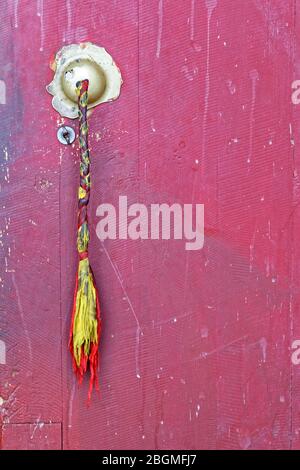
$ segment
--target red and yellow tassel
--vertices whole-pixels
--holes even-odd
[[[80,174],[80,183],[78,197],[78,218],[77,249],[79,257],[79,262],[76,280],[69,345],[73,360],[73,367],[80,384],[88,368],[90,369],[90,383],[88,397],[90,401],[93,387],[98,388],[98,378],[99,346],[101,327],[99,298],[93,273],[88,259],[89,230],[87,212],[90,194],[90,156],[88,144],[88,130],[87,115],[88,93],[89,80],[84,80],[77,83],[76,88],[78,97],[79,117]]]

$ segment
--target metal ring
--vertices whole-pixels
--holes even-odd
[[[61,126],[57,131],[57,137],[60,143],[64,144],[65,145],[69,145],[73,143],[75,139],[75,132],[73,128],[69,126]]]

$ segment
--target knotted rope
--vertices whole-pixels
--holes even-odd
[[[80,174],[80,183],[78,195],[78,218],[77,249],[79,257],[79,262],[75,289],[69,345],[73,360],[73,367],[80,384],[88,367],[90,370],[90,383],[88,397],[90,400],[93,387],[98,388],[98,380],[97,376],[98,366],[98,351],[101,327],[99,299],[94,277],[89,261],[88,254],[88,248],[90,236],[89,231],[87,210],[90,196],[90,156],[88,144],[88,128],[87,115],[88,93],[89,80],[84,80],[76,83],[76,89],[78,97],[79,117]]]

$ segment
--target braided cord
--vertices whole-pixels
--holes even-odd
[[[88,89],[89,83],[87,79],[76,83],[76,90],[78,97],[79,119],[80,172],[80,182],[78,194],[78,215],[77,238],[77,249],[79,256],[78,272],[77,273],[71,324],[69,345],[73,360],[73,367],[80,383],[89,365],[90,373],[90,383],[88,396],[90,400],[93,387],[98,388],[98,360],[99,354],[98,350],[100,338],[101,326],[99,297],[95,282],[94,276],[88,258],[88,248],[90,236],[89,232],[87,211],[90,195],[90,157],[88,143],[88,128],[87,117]]]
[[[78,96],[79,116],[79,135],[80,157],[80,184],[78,194],[78,221],[77,248],[80,259],[85,259],[88,255],[88,246],[90,237],[89,233],[87,209],[90,196],[90,155],[88,145],[88,128],[87,115],[88,93],[89,80],[77,81],[76,88]]]

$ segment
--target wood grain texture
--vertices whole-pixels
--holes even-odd
[[[299,48],[300,1],[294,0],[126,0],[122,1],[82,0],[50,1],[12,0],[1,11],[0,37],[3,51],[0,60],[0,79],[6,83],[6,105],[0,87],[1,137],[1,235],[0,338],[7,347],[6,365],[0,364],[0,404],[3,448],[42,446],[73,449],[300,449],[299,395],[300,391],[300,368],[291,364],[291,343],[300,338],[299,291],[299,109],[291,103],[291,81],[300,79]],[[125,81],[118,101],[98,107],[90,118],[92,174],[92,190],[90,208],[91,239],[90,258],[100,291],[103,325],[101,348],[100,396],[94,395],[90,408],[86,408],[87,382],[80,388],[75,384],[67,345],[76,267],[76,209],[79,155],[77,147],[62,147],[56,139],[56,128],[64,121],[74,126],[76,122],[59,119],[44,88],[53,76],[48,64],[61,45],[87,40],[106,47],[119,66]],[[101,244],[96,235],[96,208],[103,202],[117,205],[119,196],[126,195],[130,203],[205,203],[205,245],[201,251],[185,251],[185,240],[108,240]],[[29,442],[35,423],[46,423],[51,433],[39,435],[37,444]],[[28,427],[19,443],[15,429],[23,424]]]
[[[61,443],[61,424],[55,423],[50,423],[52,424],[37,421],[37,422],[30,424],[9,424],[3,425],[2,434],[2,450],[60,450],[61,448],[60,441]]]

